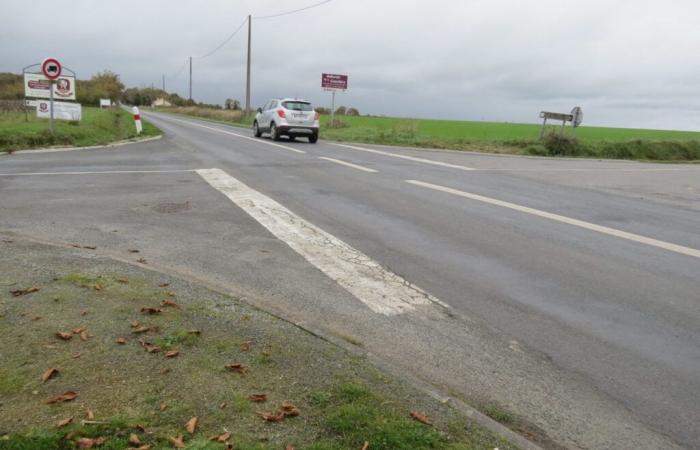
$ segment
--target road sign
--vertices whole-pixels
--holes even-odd
[[[348,75],[330,74],[322,73],[322,86],[325,90],[340,91],[344,91],[348,89]]]
[[[583,120],[583,113],[581,107],[576,106],[571,112],[571,113],[573,117],[572,123],[574,127],[575,128],[580,126]]]
[[[62,102],[54,101],[52,108],[51,102],[43,101],[38,101],[36,109],[38,118],[51,118],[53,109],[53,116],[55,119],[71,121],[80,121],[82,112],[81,105],[77,103]]]
[[[50,80],[54,80],[58,79],[61,75],[62,71],[62,67],[59,61],[54,58],[46,58],[41,65],[41,70],[44,75]]]
[[[46,78],[43,74],[35,73],[24,73],[24,85],[25,97],[38,98],[50,98],[51,81]],[[57,79],[53,85],[54,94],[55,98],[66,100],[76,100],[76,82],[74,76],[63,75]]]

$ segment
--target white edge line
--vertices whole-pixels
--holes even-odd
[[[379,172],[377,170],[365,167],[351,163],[340,160],[335,159],[326,157],[317,157],[320,159],[326,160],[335,163],[352,168],[370,173],[375,173]]]
[[[202,128],[209,130],[231,135],[244,139],[250,140],[259,143],[280,148],[297,153],[301,154],[305,154],[308,152],[283,145],[265,141],[258,138],[255,138],[224,130],[217,128],[211,127],[193,122],[178,119],[171,117],[166,118],[168,119],[160,119],[166,121],[171,120]]]
[[[178,173],[195,172],[195,169],[184,169],[180,170],[159,170],[123,171],[94,171],[72,172],[46,172],[24,173],[0,173],[0,176],[31,176],[54,175],[78,175],[101,174],[140,174],[163,173]]]
[[[426,159],[404,155],[373,149],[336,143],[329,143],[332,145],[372,153],[399,158],[421,163],[445,167],[468,171],[474,171],[475,169],[470,167]]]
[[[693,257],[700,258],[700,250],[671,243],[611,228],[528,207],[492,198],[470,193],[447,187],[419,181],[415,180],[404,180],[410,184],[443,192],[497,206],[502,207],[578,227],[619,238],[628,240],[663,249],[669,251]]]

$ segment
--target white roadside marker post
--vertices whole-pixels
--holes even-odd
[[[139,111],[139,110],[135,105],[132,109],[137,135],[141,134],[142,130],[143,130],[142,126],[141,117]]]

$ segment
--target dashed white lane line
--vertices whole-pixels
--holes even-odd
[[[663,249],[669,251],[693,257],[700,258],[700,250],[679,245],[599,225],[568,217],[508,202],[443,186],[414,180],[406,180],[407,183],[418,186],[455,195],[465,198],[525,213],[604,234]]]
[[[412,311],[418,306],[425,306],[436,304],[446,307],[442,302],[398,275],[385,269],[378,263],[339,239],[303,219],[272,199],[256,191],[219,169],[203,169],[197,171],[211,186],[218,190],[262,225],[276,237],[284,242],[314,266],[336,282],[376,313],[390,316]]]
[[[122,171],[91,171],[69,172],[43,172],[21,173],[0,173],[0,176],[31,176],[54,175],[80,175],[103,174],[146,174],[169,173],[176,173],[195,172],[195,169],[184,169],[180,170],[144,170]]]
[[[351,163],[336,159],[325,157],[319,157],[319,159],[321,159],[336,163],[345,166],[362,171],[370,173],[375,173],[379,172],[377,170],[365,167]]]
[[[213,127],[211,127],[196,123],[168,117],[165,121],[170,120],[205,129],[225,134],[231,135],[236,137],[253,141],[257,143],[263,144],[279,148],[301,154],[306,154],[306,151],[301,150],[291,147],[263,140],[259,138],[255,138],[228,131]]]
[[[422,163],[427,164],[451,168],[467,171],[477,170],[470,167],[426,159],[393,153],[379,150],[337,143],[331,143],[331,145],[347,148],[355,150],[388,156]]]

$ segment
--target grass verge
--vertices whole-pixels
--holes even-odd
[[[10,152],[23,149],[57,146],[81,146],[103,145],[136,137],[136,131],[131,114],[120,108],[101,109],[89,107],[82,107],[82,118],[81,122],[63,121],[59,120],[55,121],[55,132],[52,136],[48,131],[48,120],[36,118],[32,113],[26,116],[22,113],[0,113],[0,152]],[[147,137],[159,135],[161,130],[144,120],[142,137]]]
[[[187,449],[224,449],[226,441],[239,449],[300,449],[321,450],[362,449],[366,441],[370,450],[446,449],[451,450],[514,448],[502,440],[480,428],[450,408],[376,370],[366,360],[350,354],[295,327],[232,299],[181,281],[105,259],[79,257],[71,250],[21,242],[3,242],[0,264],[0,329],[4,340],[0,350],[0,449],[72,449],[91,442],[99,449],[151,448],[173,448],[173,439],[181,436]],[[52,398],[70,392],[77,394],[73,399],[48,403]],[[410,415],[423,413],[431,424],[425,424]],[[196,416],[198,424],[189,431],[185,427]]]

